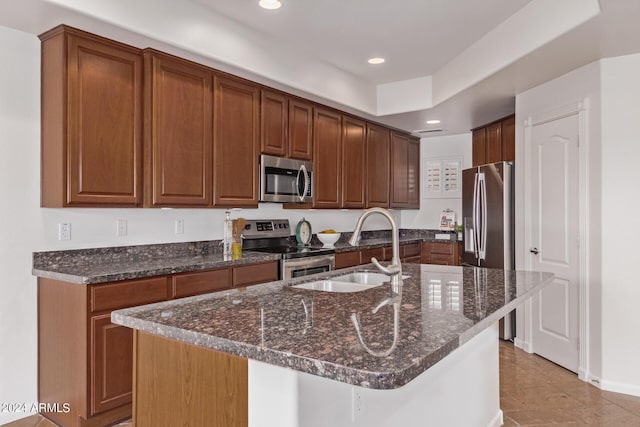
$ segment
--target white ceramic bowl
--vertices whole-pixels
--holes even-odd
[[[340,237],[341,233],[317,233],[317,235],[318,239],[322,242],[325,247],[333,247],[335,243]]]

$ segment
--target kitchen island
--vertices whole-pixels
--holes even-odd
[[[500,425],[502,416],[499,406],[497,321],[552,280],[553,274],[427,265],[404,265],[405,278],[400,293],[394,293],[388,283],[359,292],[328,292],[297,288],[298,284],[339,276],[373,266],[356,267],[248,288],[193,297],[112,312],[112,322],[134,329],[134,418],[138,427],[182,424],[197,425],[306,426],[335,425]]]

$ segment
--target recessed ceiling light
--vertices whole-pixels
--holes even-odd
[[[259,0],[259,4],[262,8],[272,10],[280,8],[282,5],[280,1],[276,0]]]
[[[368,60],[368,63],[373,64],[381,64],[385,62],[385,58],[375,57]]]
[[[432,120],[429,120],[425,122],[428,124],[437,124],[441,123],[441,121],[436,119]]]

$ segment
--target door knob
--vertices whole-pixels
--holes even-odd
[[[532,254],[536,254],[536,256],[539,252],[537,248],[535,247],[534,247],[530,249],[530,251]]]

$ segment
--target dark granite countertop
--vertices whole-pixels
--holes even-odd
[[[405,264],[402,269],[411,277],[404,280],[399,303],[383,305],[375,314],[372,310],[393,294],[389,284],[359,292],[347,293],[333,293],[295,288],[290,285],[327,278],[373,266],[361,266],[284,281],[273,282],[249,288],[187,298],[112,312],[112,322],[149,333],[347,383],[375,389],[394,389],[407,383],[502,317],[554,279],[551,273],[505,271],[480,268]],[[360,322],[362,341],[358,336],[352,317],[355,313]],[[398,329],[394,330],[394,310],[399,316]],[[394,333],[398,339],[394,347]]]
[[[234,265],[253,264],[281,259],[278,254],[273,254],[245,251],[240,259],[233,260],[224,257],[219,242],[199,242],[164,244],[61,251],[39,252],[34,253],[32,275],[78,284],[94,284],[178,273],[220,268]]]
[[[278,255],[248,251],[244,251],[241,259],[231,260],[224,258],[220,241],[202,241],[196,242],[159,244],[38,252],[33,253],[32,275],[78,284],[94,284],[185,272],[204,270],[236,265],[257,263],[280,259]],[[391,246],[391,233],[389,229],[379,231],[366,231],[362,233],[363,238],[358,246],[350,246],[348,242],[351,232],[342,233],[340,240],[335,245],[335,252],[344,252],[367,248]],[[409,243],[435,240],[435,234],[440,232],[432,230],[401,230],[400,237],[401,243]],[[314,248],[323,246],[314,235]],[[455,233],[449,233],[453,242],[455,237]]]

